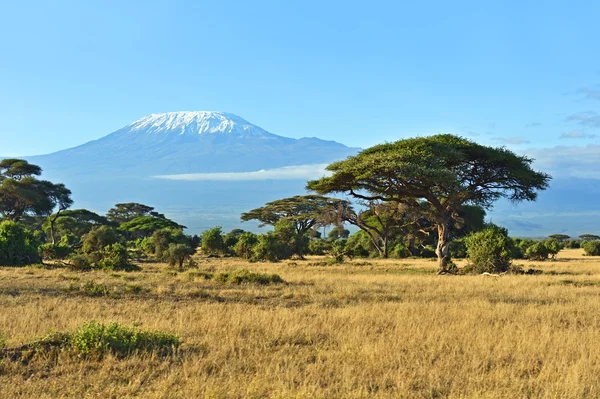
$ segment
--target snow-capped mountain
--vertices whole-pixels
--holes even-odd
[[[64,183],[72,190],[76,206],[105,213],[114,203],[135,201],[151,205],[196,232],[217,224],[226,228],[239,227],[239,214],[275,199],[304,193],[307,176],[322,170],[321,166],[356,153],[359,149],[347,147],[340,143],[313,138],[292,139],[274,134],[235,115],[222,112],[197,111],[154,114],[142,118],[100,139],[55,153],[26,158],[31,162],[41,166],[44,170],[43,178]],[[155,178],[159,176],[180,174],[209,177],[204,180],[176,180]],[[248,222],[241,227],[249,229]],[[236,179],[241,175],[245,180]]]
[[[146,116],[102,138],[73,148],[42,156],[29,158],[41,165],[50,173],[62,176],[119,174],[144,178],[158,174],[227,172],[243,172],[297,165],[328,163],[345,157],[357,151],[336,142],[310,138],[295,139],[274,135],[236,115],[221,112],[198,111],[194,112],[171,112]]]
[[[221,112],[207,111],[195,111],[193,112],[174,112],[155,114],[150,115],[137,120],[123,129],[130,134],[134,134],[138,132],[149,135],[159,135],[170,134],[187,135],[210,134],[225,134],[242,137],[257,137],[266,139],[278,137],[261,128],[233,114]]]

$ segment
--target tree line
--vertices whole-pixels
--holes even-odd
[[[194,262],[191,256],[199,249],[207,256],[237,256],[254,261],[270,261],[326,254],[336,261],[354,257],[436,257],[440,273],[456,272],[452,257],[482,258],[494,270],[505,269],[506,259],[519,258],[542,259],[551,258],[564,246],[582,246],[588,254],[598,255],[600,237],[586,234],[576,241],[559,234],[542,241],[509,238],[506,229],[484,223],[486,212],[497,199],[505,197],[514,202],[535,200],[539,191],[547,188],[551,176],[532,169],[530,158],[517,155],[507,149],[484,146],[460,137],[447,134],[407,139],[375,146],[328,166],[329,176],[307,182],[307,189],[315,193],[274,200],[241,215],[241,221],[257,220],[263,226],[271,226],[272,230],[263,234],[256,234],[239,229],[224,233],[220,227],[210,229],[197,236],[185,235],[183,226],[167,218],[150,206],[136,203],[117,204],[104,215],[83,209],[72,209],[71,192],[65,186],[40,179],[42,168],[19,159],[3,159],[0,166],[0,265],[20,265],[52,260],[80,269],[99,268],[107,269],[132,268],[131,258],[153,258],[180,267]],[[347,199],[327,197],[331,194],[344,195]],[[356,230],[352,235],[346,226]]]

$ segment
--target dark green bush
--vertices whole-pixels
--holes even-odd
[[[286,251],[282,246],[278,236],[274,232],[259,235],[257,241],[252,250],[253,254],[251,259],[263,261],[276,262],[282,259],[285,259],[289,251]]]
[[[437,257],[434,247],[430,245],[426,245],[420,249],[420,256],[424,258],[433,258]]]
[[[394,245],[393,245],[389,251],[389,257],[392,258],[399,259],[406,258],[411,256],[411,254],[407,247],[402,243],[398,243]]]
[[[331,243],[325,240],[321,239],[312,239],[309,243],[308,249],[308,253],[311,255],[324,255],[330,251],[331,249]]]
[[[61,260],[67,258],[72,252],[71,247],[66,245],[60,244],[56,245],[49,243],[40,245],[39,249],[42,259],[55,260]]]
[[[274,274],[254,273],[245,269],[241,269],[230,272],[220,273],[213,277],[215,281],[223,283],[236,284],[238,285],[243,284],[254,284],[261,285],[278,284],[286,282],[278,275]]]
[[[546,260],[551,253],[551,249],[547,246],[545,242],[541,241],[538,241],[528,246],[525,252],[525,256],[527,259],[541,261]]]
[[[34,235],[19,224],[13,221],[4,221],[0,223],[0,265],[5,266],[20,266],[33,264],[41,262],[38,252],[38,247],[42,244]]]
[[[201,248],[203,253],[207,255],[222,255],[224,252],[224,242],[222,234],[222,228],[218,226],[207,230],[202,233],[201,240]]]
[[[450,254],[452,258],[463,259],[467,257],[467,250],[464,237],[460,239],[457,239],[452,241],[450,244],[450,249],[449,247]]]

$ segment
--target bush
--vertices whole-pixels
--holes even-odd
[[[239,257],[244,259],[248,259],[252,258],[253,254],[253,247],[257,244],[258,240],[257,235],[249,232],[244,232],[238,239],[236,243],[233,248],[235,254]]]
[[[73,270],[80,271],[86,271],[91,269],[91,266],[86,256],[81,254],[72,254],[69,258],[69,268]]]
[[[452,241],[449,248],[451,257],[454,258],[463,259],[467,257],[467,251],[465,242],[464,238],[460,238],[462,239],[457,239]]]
[[[252,251],[253,251],[252,260],[259,260],[263,261],[276,262],[282,259],[284,259],[286,254],[282,250],[280,242],[279,237],[272,232],[269,233],[260,235],[259,234],[257,242]]]
[[[100,258],[98,262],[98,266],[104,270],[121,270],[128,269],[130,265],[129,266],[128,258],[129,258],[127,249],[123,245],[119,243],[115,243],[107,246],[103,248],[100,252]]]
[[[138,352],[152,352],[157,351],[163,353],[175,351],[181,345],[181,341],[179,337],[175,335],[158,331],[147,331],[136,328],[129,328],[116,323],[111,323],[107,325],[91,321],[78,328],[70,338],[70,342],[73,348],[83,355],[112,353],[117,355],[126,356]]]
[[[525,256],[527,259],[541,261],[548,259],[550,255],[554,256],[558,251],[554,244],[546,241],[537,241],[528,247],[525,252]]]
[[[581,241],[577,240],[567,240],[565,244],[565,248],[572,249],[579,249],[581,246]]]
[[[362,231],[358,231],[351,235],[348,239],[346,243],[347,252],[356,257],[361,257],[365,258],[370,256],[371,254],[375,254],[376,250],[373,245],[370,238],[366,232]]]
[[[584,250],[586,255],[591,256],[600,256],[600,240],[595,240],[593,241],[585,241],[581,243],[581,246]]]
[[[309,242],[308,249],[308,253],[311,255],[324,255],[331,250],[331,243],[322,239],[313,239]]]
[[[251,272],[245,269],[222,273],[215,276],[215,281],[223,283],[238,284],[236,285],[245,284],[256,284],[260,285],[279,284],[286,282],[277,274],[267,274]]]
[[[510,266],[510,256],[512,248],[512,242],[508,237],[507,229],[492,225],[483,230],[469,235],[465,238],[465,242],[469,264],[466,268],[466,272],[481,273],[485,272],[494,273],[506,272]]]
[[[66,245],[60,244],[56,245],[49,243],[45,243],[47,244],[42,244],[39,248],[40,256],[41,254],[42,259],[55,260],[61,260],[67,258],[72,252],[71,247]]]
[[[13,221],[5,221],[0,224],[0,265],[7,266],[20,266],[38,263],[41,260],[38,253],[38,247],[42,244],[34,235],[19,224]]]
[[[166,253],[166,259],[171,267],[178,266],[180,270],[183,268],[183,264],[185,260],[190,258],[194,253],[194,251],[189,244],[175,244],[170,244]]]
[[[102,258],[104,248],[113,244],[121,243],[123,239],[117,232],[115,229],[109,226],[100,226],[93,229],[83,237],[83,246],[82,248],[83,254],[87,256],[90,263],[98,263]]]
[[[389,252],[389,257],[392,258],[399,259],[406,258],[411,256],[411,254],[407,247],[403,244],[402,243],[398,243],[394,245],[393,246]]]
[[[437,257],[435,248],[434,247],[430,245],[426,245],[420,249],[420,256],[424,258],[433,258]]]
[[[201,248],[203,252],[208,255],[218,255],[223,254],[224,250],[224,243],[222,233],[222,227],[218,226],[205,231],[204,231],[201,238]]]

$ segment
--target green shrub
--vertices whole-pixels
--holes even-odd
[[[224,250],[224,243],[222,233],[222,227],[218,226],[207,230],[202,233],[201,240],[201,246],[202,252],[208,255],[219,255],[223,254]]]
[[[424,258],[433,258],[437,257],[434,246],[429,245],[425,245],[427,246],[422,247],[420,251],[420,256]]]
[[[237,256],[244,259],[248,259],[252,258],[253,254],[253,247],[257,244],[258,240],[257,235],[249,232],[246,232],[239,236],[235,245],[234,244],[233,250]]]
[[[411,256],[411,254],[409,250],[404,243],[397,243],[390,247],[390,248],[388,256],[391,258],[400,259],[407,258]]]
[[[101,269],[114,271],[115,270],[127,270],[132,268],[128,261],[129,256],[127,249],[123,245],[119,243],[115,243],[107,246],[103,248],[100,252],[100,258],[98,262],[98,265]]]
[[[283,250],[278,236],[272,232],[267,233],[259,235],[256,243],[253,248],[253,255],[251,259],[263,261],[276,262],[280,260],[285,258],[285,254]]]
[[[324,255],[331,250],[331,243],[325,240],[321,239],[313,239],[309,242],[308,249],[308,253],[311,255]]]
[[[72,252],[71,246],[60,244],[56,245],[49,243],[40,245],[39,249],[42,259],[57,260],[61,260],[67,258]]]
[[[600,256],[600,240],[595,240],[593,241],[585,241],[581,243],[581,246],[584,250],[586,255],[591,256]]]
[[[375,254],[376,250],[372,243],[370,238],[367,233],[361,230],[356,232],[349,237],[346,243],[347,252],[353,256],[365,258],[370,256],[371,254]]]
[[[169,353],[174,351],[181,345],[181,341],[179,337],[175,335],[158,331],[147,331],[139,329],[135,327],[129,328],[116,323],[111,323],[107,325],[91,321],[78,328],[72,336],[70,340],[72,347],[82,355],[113,353],[117,355],[124,356],[139,352],[152,352]]]
[[[465,238],[465,242],[469,264],[466,268],[465,272],[481,273],[485,272],[494,273],[506,272],[510,266],[510,257],[512,246],[512,241],[508,238],[508,234],[506,229],[493,225],[491,225],[483,230],[471,234]]]
[[[215,281],[223,283],[236,284],[238,285],[243,284],[255,284],[260,285],[279,284],[285,282],[279,275],[275,274],[253,273],[245,269],[242,269],[231,272],[219,273],[214,277]]]
[[[190,259],[191,255],[193,255],[194,251],[189,244],[179,244],[171,243],[168,248],[164,256],[171,267],[178,266],[181,270],[183,267],[183,265],[186,259]]]
[[[581,246],[581,241],[577,240],[567,240],[565,244],[565,248],[572,249],[579,249]]]
[[[110,290],[108,286],[104,284],[98,284],[92,281],[86,283],[81,287],[80,291],[87,296],[94,297],[110,296]]]
[[[91,269],[91,266],[86,256],[81,254],[73,254],[69,257],[69,261],[68,264],[70,269],[77,271],[86,271]]]
[[[38,252],[38,247],[42,244],[34,235],[19,224],[13,221],[4,221],[0,223],[0,265],[7,266],[20,266],[34,264],[40,262],[40,258]]]
[[[464,238],[460,238],[462,239],[457,239],[452,241],[449,248],[450,254],[452,258],[463,259],[467,257],[467,251],[465,242]]]
[[[547,259],[551,252],[551,249],[542,241],[537,241],[532,244],[526,249],[525,253],[525,257],[531,260],[542,261]]]

